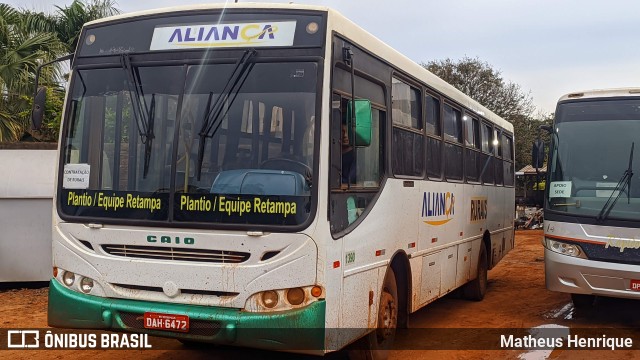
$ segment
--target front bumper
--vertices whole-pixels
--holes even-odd
[[[98,297],[79,293],[66,288],[56,280],[52,279],[49,286],[48,320],[49,326],[63,328],[102,329],[110,330],[146,333],[156,336],[237,346],[274,350],[316,353],[324,353],[325,323],[325,300],[317,301],[304,308],[270,313],[252,313],[230,308],[152,302]],[[143,317],[145,312],[187,315],[190,321],[190,333],[150,330],[144,328]]]
[[[623,298],[640,299],[640,291],[631,290],[631,279],[640,279],[640,266],[584,259],[558,254],[545,248],[545,277],[547,289],[554,291],[578,294],[588,294]]]

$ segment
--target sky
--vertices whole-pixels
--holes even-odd
[[[506,81],[518,84],[525,93],[529,93],[539,113],[554,112],[556,101],[564,94],[583,90],[620,87],[640,87],[640,42],[638,16],[640,12],[640,1],[625,0],[459,0],[294,0],[295,3],[329,6],[337,10],[363,28],[418,63],[449,58],[456,60],[466,56],[483,60],[500,72]],[[206,0],[145,0],[129,1],[119,0],[117,6],[123,13],[177,5],[206,3]],[[63,6],[70,4],[71,0],[8,0],[8,4],[16,7],[49,12],[55,11],[54,5]],[[266,0],[262,2],[284,2]]]

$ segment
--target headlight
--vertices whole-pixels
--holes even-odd
[[[287,290],[287,301],[292,305],[300,305],[305,299],[305,293],[303,289],[301,288],[293,288]]]
[[[80,287],[81,291],[85,293],[89,293],[93,288],[94,284],[93,279],[87,277],[83,277],[80,283]]]
[[[65,271],[63,275],[63,280],[64,284],[70,287],[72,286],[75,280],[75,275],[74,273],[69,271]]]
[[[261,312],[268,311],[268,312],[289,310],[306,306],[316,301],[324,299],[325,295],[324,290],[320,285],[272,290],[267,290],[256,293],[252,295],[247,299],[244,310],[251,312]]]
[[[564,255],[586,259],[587,258],[582,249],[579,245],[575,244],[567,243],[555,240],[549,238],[545,238],[545,246],[548,250]]]
[[[262,293],[262,302],[265,307],[270,309],[275,307],[278,303],[278,299],[279,297],[277,292],[273,291],[266,291]]]
[[[55,277],[58,282],[72,290],[79,293],[88,294],[105,297],[106,295],[99,281],[97,281],[90,277],[81,274],[66,270],[62,268],[54,267],[54,273],[58,272]]]

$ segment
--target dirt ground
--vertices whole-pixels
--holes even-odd
[[[544,284],[543,248],[541,244],[542,230],[531,230],[516,232],[516,248],[507,255],[496,268],[490,271],[488,291],[484,300],[480,302],[465,301],[451,296],[440,299],[410,316],[410,330],[398,335],[397,348],[417,350],[392,350],[389,359],[428,359],[577,359],[594,358],[621,359],[640,358],[640,351],[630,350],[536,350],[424,350],[427,340],[419,334],[427,334],[421,328],[449,328],[451,333],[444,331],[437,334],[446,338],[441,341],[464,345],[476,338],[467,338],[461,328],[471,329],[474,336],[483,329],[492,334],[503,329],[528,329],[547,325],[563,326],[573,330],[588,328],[632,328],[624,334],[640,339],[640,313],[637,301],[599,298],[593,308],[586,311],[575,311],[568,295],[547,291]],[[0,350],[0,358],[15,359],[160,359],[164,360],[189,358],[194,359],[267,359],[271,358],[298,359],[296,355],[244,349],[222,348],[207,348],[187,349],[176,340],[163,340],[167,350]],[[47,288],[37,289],[18,289],[0,290],[0,329],[46,328]],[[344,354],[330,356],[334,359],[345,359]]]

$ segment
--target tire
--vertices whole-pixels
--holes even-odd
[[[486,247],[482,243],[480,250],[479,258],[478,260],[477,277],[473,280],[466,284],[463,288],[463,295],[465,299],[476,301],[482,301],[486,293],[488,280],[487,281],[488,271],[488,259]]]
[[[395,337],[398,319],[398,305],[397,284],[394,272],[392,268],[388,268],[382,289],[378,310],[377,328],[356,342],[348,352],[350,360],[384,360],[388,358],[388,354],[393,344]]]
[[[584,309],[592,307],[595,299],[595,295],[579,294],[571,294],[572,301],[574,305],[574,308],[579,309]]]

